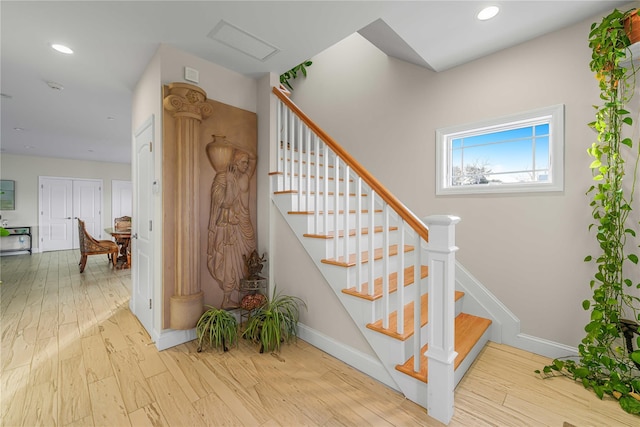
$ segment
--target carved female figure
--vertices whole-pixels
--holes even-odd
[[[238,302],[232,301],[232,291],[239,289],[239,281],[245,274],[244,256],[251,253],[256,247],[255,234],[250,218],[249,199],[250,180],[255,168],[256,159],[248,153],[238,148],[233,148],[232,158],[225,170],[218,171],[213,181],[211,189],[211,202],[208,232],[207,266],[210,273],[220,286],[224,293],[222,304],[222,308],[230,308],[238,306]]]

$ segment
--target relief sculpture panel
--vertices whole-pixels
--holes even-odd
[[[200,117],[198,123],[186,132],[174,112],[165,109],[163,116],[163,279],[164,301],[163,328],[181,323],[171,318],[172,305],[169,300],[181,299],[175,296],[181,289],[190,287],[202,292],[204,304],[219,307],[231,308],[238,305],[238,291],[240,280],[248,274],[244,258],[249,256],[256,248],[256,213],[257,117],[255,113],[237,108],[211,99],[206,99],[207,114]],[[199,284],[179,283],[184,279],[176,259],[195,266],[197,277],[188,280],[196,280]],[[194,153],[198,163],[187,171],[192,176],[183,178],[186,169],[180,167],[180,158],[185,152]],[[182,193],[184,186],[179,184],[186,179],[195,181],[191,187],[197,190],[198,196],[186,201]],[[164,87],[165,97],[169,96],[172,84]],[[188,217],[193,224],[182,224]],[[182,241],[177,241],[175,236],[184,236]]]

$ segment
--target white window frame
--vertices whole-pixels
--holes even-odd
[[[484,120],[472,123],[436,129],[436,195],[454,195],[479,194],[545,192],[559,192],[564,191],[564,104],[558,104],[551,106],[532,110],[524,112],[492,119]],[[463,185],[455,186],[451,185],[452,161],[452,141],[463,136],[468,136],[494,132],[519,125],[528,126],[530,122],[539,124],[541,119],[549,124],[549,180],[545,182],[515,183],[496,183]]]

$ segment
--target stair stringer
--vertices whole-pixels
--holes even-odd
[[[317,267],[373,350],[395,384],[387,384],[400,391],[409,399],[423,407],[427,407],[428,384],[424,382],[398,371],[396,366],[405,362],[413,353],[413,336],[403,342],[367,328],[366,325],[376,320],[373,315],[374,309],[379,310],[380,301],[369,301],[343,293],[342,290],[356,284],[349,283],[350,272],[348,268],[322,263],[322,259],[327,257],[332,239],[316,239],[304,237],[310,226],[310,215],[290,214],[292,194],[278,194],[272,196],[272,200],[289,226],[305,249]],[[476,344],[454,373],[455,384],[457,385],[488,340],[490,334],[491,326]],[[421,342],[428,342],[427,327],[423,326],[420,331]],[[462,299],[456,302],[456,317],[462,310]],[[413,284],[405,287],[406,295],[413,295]]]

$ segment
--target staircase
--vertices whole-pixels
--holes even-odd
[[[369,343],[385,368],[407,398],[427,408],[429,415],[448,425],[453,413],[453,390],[489,338],[491,320],[463,313],[464,293],[455,290],[455,228],[458,218],[439,215],[420,220],[392,195],[355,160],[306,116],[288,97],[288,93],[275,87],[272,92],[278,97],[278,122],[277,171],[272,172],[272,200]]]

